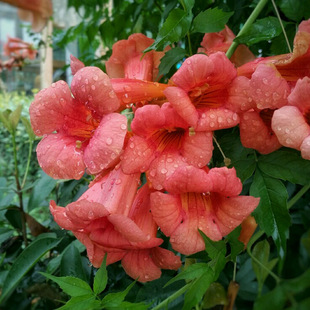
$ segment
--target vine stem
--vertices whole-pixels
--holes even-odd
[[[310,188],[310,184],[306,185],[288,202],[287,207],[289,209],[306,193]]]
[[[283,24],[278,10],[274,0],[271,0],[272,3],[274,8],[282,30],[284,36],[290,53],[292,53],[292,51],[287,35]]]
[[[17,193],[19,200],[19,207],[21,216],[22,232],[24,243],[27,248],[28,243],[27,239],[26,226],[26,218],[24,210],[22,188],[19,179],[19,174],[17,156],[16,144],[15,135],[15,131],[11,132],[12,138],[13,152],[15,171],[15,178]]]
[[[242,34],[246,32],[256,19],[266,4],[267,4],[268,0],[260,0],[259,2],[251,14],[242,28],[239,32],[237,36],[237,37],[242,35]],[[234,40],[233,42],[226,53],[226,55],[229,59],[231,57],[239,44],[239,43],[236,42]]]
[[[26,182],[27,177],[30,165],[31,158],[33,145],[33,141],[31,139],[30,141],[28,153],[28,156],[26,168],[25,172],[21,186],[21,189],[23,189]]]
[[[170,302],[174,300],[180,296],[188,289],[191,284],[192,283],[188,283],[180,289],[170,296],[163,301],[152,309],[152,310],[156,310],[160,309],[164,307],[167,307]]]

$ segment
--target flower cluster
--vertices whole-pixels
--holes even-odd
[[[161,269],[178,269],[181,265],[180,256],[160,246],[163,240],[157,236],[158,229],[169,238],[172,249],[182,254],[189,255],[204,250],[205,246],[199,230],[212,240],[219,241],[242,223],[241,241],[246,244],[249,238],[247,223],[251,223],[251,235],[256,226],[250,214],[259,205],[259,198],[240,195],[243,186],[233,167],[211,167],[214,131],[239,126],[242,144],[264,154],[272,152],[283,145],[301,150],[301,155],[310,160],[310,87],[309,68],[310,21],[301,23],[295,39],[294,53],[285,55],[256,59],[244,45],[235,51],[233,62],[224,55],[233,39],[233,33],[227,28],[219,34],[205,36],[198,53],[186,59],[167,84],[157,82],[160,59],[165,52],[152,51],[143,56],[143,51],[154,41],[139,33],[114,44],[112,55],[106,63],[107,74],[95,67],[85,67],[81,61],[72,56],[71,63],[73,77],[71,88],[63,81],[57,82],[37,94],[30,108],[31,123],[35,134],[43,137],[37,148],[38,161],[43,170],[53,178],[70,179],[80,179],[85,172],[95,176],[88,189],[77,201],[62,207],[51,201],[50,208],[56,222],[63,228],[71,231],[86,246],[89,259],[95,267],[99,267],[106,254],[108,264],[120,261],[127,274],[143,283],[160,277]],[[130,125],[126,115],[129,108],[134,116]]]

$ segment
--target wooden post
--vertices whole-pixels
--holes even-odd
[[[40,53],[41,60],[40,69],[40,77],[41,75],[40,83],[41,89],[48,87],[52,84],[53,80],[53,48],[50,46],[52,42],[52,35],[53,25],[51,20],[48,20],[46,27],[42,30],[42,39],[45,43],[46,45],[41,48]]]

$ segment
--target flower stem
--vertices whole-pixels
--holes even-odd
[[[256,19],[266,4],[267,4],[268,0],[260,0],[256,7],[255,8],[252,13],[247,20],[242,28],[239,32],[236,38],[246,32]],[[229,59],[231,57],[239,44],[239,43],[236,42],[234,40],[233,42],[226,53],[226,55]]]
[[[169,303],[174,300],[180,296],[188,289],[191,284],[192,283],[188,283],[180,289],[170,296],[163,301],[152,309],[153,310],[157,310],[168,306]]]
[[[15,136],[15,132],[14,130],[11,134],[12,138],[13,152],[14,163],[15,169],[14,175],[15,173],[15,178],[17,193],[19,201],[19,208],[21,217],[22,231],[23,238],[26,248],[28,244],[27,240],[26,225],[26,218],[24,210],[23,201],[23,197],[22,188],[19,179],[19,174],[17,156],[17,152]]]
[[[291,198],[287,205],[288,210],[289,209],[304,195],[310,188],[310,184],[307,185],[306,185],[292,198]]]

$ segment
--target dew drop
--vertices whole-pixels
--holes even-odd
[[[168,172],[167,169],[163,168],[162,167],[161,172],[162,174],[166,174]]]
[[[114,91],[113,90],[109,92],[109,97],[111,98],[115,98],[115,96],[116,96]]]
[[[132,150],[135,146],[134,143],[130,143],[129,146]]]
[[[111,145],[113,141],[111,137],[108,137],[106,140],[106,144],[109,145]]]
[[[91,85],[91,89],[94,90],[96,89],[95,85]]]
[[[98,76],[96,75],[95,75],[92,77],[94,81],[97,81],[98,80]]]
[[[121,124],[121,126],[120,126],[122,130],[126,130],[127,128],[126,124]]]

